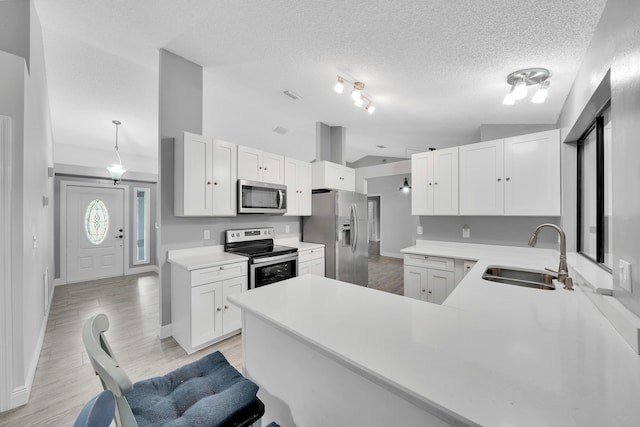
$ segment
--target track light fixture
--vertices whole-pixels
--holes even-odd
[[[365,108],[368,113],[372,115],[375,110],[375,106],[372,104],[372,100],[367,96],[363,92],[365,85],[363,82],[356,81],[352,82],[338,75],[337,78],[337,82],[334,89],[337,93],[342,94],[344,90],[344,84],[345,82],[353,85],[350,95],[354,103],[358,107],[363,107],[366,100],[366,106]]]
[[[510,86],[510,90],[503,100],[503,105],[513,105],[516,100],[524,99],[527,95],[527,86],[536,85],[540,86],[538,90],[532,98],[532,103],[543,103],[546,99],[550,82],[551,72],[543,68],[529,68],[516,71],[507,76],[507,82]]]

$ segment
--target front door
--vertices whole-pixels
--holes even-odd
[[[66,212],[67,282],[70,283],[124,275],[124,188],[111,188],[67,185]]]

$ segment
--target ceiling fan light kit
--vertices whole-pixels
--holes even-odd
[[[538,85],[540,86],[532,98],[532,103],[543,103],[546,99],[550,82],[551,73],[548,69],[542,68],[528,68],[515,71],[508,75],[506,81],[510,86],[510,90],[503,100],[503,105],[514,105],[515,101],[526,98],[528,91],[527,86]]]
[[[357,107],[361,107],[365,106],[365,110],[370,114],[374,112],[376,107],[374,106],[370,97],[366,96],[363,92],[365,85],[363,82],[357,81],[353,82],[338,75],[337,78],[337,82],[333,90],[339,94],[342,94],[344,90],[344,86],[345,82],[349,84],[353,85],[350,95],[354,103]],[[364,105],[366,100],[366,106]]]

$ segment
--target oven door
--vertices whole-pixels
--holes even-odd
[[[298,264],[298,258],[297,253],[284,255],[254,259],[251,264],[249,282],[251,289],[270,284],[283,280],[289,279],[297,276]]]

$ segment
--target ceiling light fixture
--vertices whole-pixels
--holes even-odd
[[[121,181],[122,177],[126,171],[123,167],[119,153],[118,140],[118,128],[121,122],[117,120],[113,120],[112,122],[116,127],[115,150],[118,158],[119,164],[113,164],[107,168],[114,182],[114,185],[118,184]]]
[[[550,80],[546,80],[540,84],[540,87],[536,92],[532,98],[532,102],[535,103],[541,103],[545,102],[546,99],[548,94],[548,88],[550,84]]]
[[[342,94],[344,89],[344,82],[354,85],[349,94],[357,107],[363,107],[365,104],[365,100],[367,103],[365,109],[369,114],[373,114],[375,108],[370,97],[366,96],[363,92],[365,85],[363,82],[356,81],[352,82],[338,75],[337,77],[338,81],[334,87],[334,89],[337,93]]]
[[[408,178],[405,177],[404,180],[403,185],[398,189],[401,191],[406,193],[410,191],[411,187],[408,182]]]
[[[527,95],[527,86],[535,85],[539,85],[540,87],[532,99],[533,103],[541,103],[545,101],[547,95],[550,82],[551,72],[543,68],[529,68],[516,71],[507,76],[507,82],[510,86],[510,90],[503,100],[503,105],[513,105],[516,100],[524,99]]]

